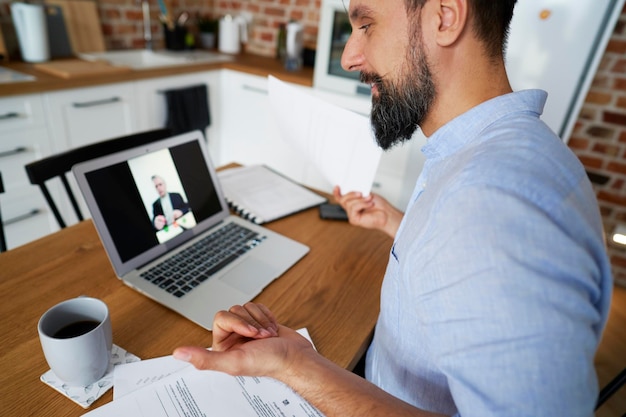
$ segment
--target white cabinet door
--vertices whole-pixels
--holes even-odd
[[[308,163],[305,157],[279,136],[269,105],[267,78],[228,70],[224,70],[222,80],[222,94],[221,103],[223,115],[220,134],[220,164],[236,162],[246,165],[253,164],[264,164],[296,181],[301,182],[305,180],[306,167]]]
[[[42,100],[39,95],[27,95],[0,99],[0,171],[2,175],[5,192],[0,195],[0,203],[8,248],[13,248],[43,236],[56,229],[56,225],[50,214],[42,194],[38,187],[31,186],[27,177],[24,165],[42,157],[49,155],[51,151],[50,141],[46,128]]]
[[[44,94],[47,121],[55,144],[60,149],[72,148],[133,133],[138,130],[137,115],[138,106],[133,83],[120,83],[95,87],[66,90]]]
[[[111,84],[95,87],[71,89],[43,94],[46,115],[46,119],[56,152],[78,147],[138,132],[137,112],[138,104],[136,99],[135,84],[130,82]],[[50,181],[50,185],[52,197],[57,201],[62,216],[68,225],[78,221],[69,201],[61,187],[61,182],[55,179]],[[86,206],[71,174],[69,180],[82,212],[85,217],[90,217]]]
[[[214,161],[219,154],[219,135],[221,115],[220,70],[199,73],[192,73],[184,75],[143,80],[136,83],[137,99],[139,104],[137,109],[138,119],[138,126],[140,130],[150,130],[165,127],[167,122],[167,107],[164,92],[169,89],[183,88],[201,84],[207,84],[209,109],[211,118],[211,124],[206,130],[205,135],[208,141],[209,151]]]

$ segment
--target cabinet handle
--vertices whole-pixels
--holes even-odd
[[[242,87],[243,90],[249,91],[262,94],[264,95],[268,95],[268,91],[269,90],[252,86],[251,86],[244,84]]]
[[[118,102],[122,100],[120,97],[112,97],[112,98],[97,100],[86,102],[78,102],[72,103],[72,106],[76,108],[85,108],[90,107],[107,104]]]
[[[12,150],[4,151],[0,152],[0,157],[5,157],[14,155],[22,153],[28,152],[28,148],[26,147],[16,147],[16,148]]]
[[[34,208],[23,214],[4,220],[3,223],[5,226],[14,223],[33,217],[37,215],[42,212],[39,208]]]
[[[0,115],[0,120],[8,120],[17,118],[21,117],[19,113],[15,112],[11,112]]]

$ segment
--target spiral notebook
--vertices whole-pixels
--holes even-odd
[[[326,198],[308,189],[264,165],[252,165],[232,168],[217,172],[224,191],[225,198],[230,207],[239,215],[257,224],[263,224],[327,202]]]

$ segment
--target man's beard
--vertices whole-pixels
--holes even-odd
[[[408,69],[402,74],[403,78],[395,82],[384,79],[377,74],[369,73],[361,73],[361,82],[370,83],[377,85],[378,95],[372,97],[371,121],[378,145],[384,150],[388,150],[398,144],[410,139],[429,111],[436,93],[429,66],[423,53],[422,46],[418,39],[417,48],[412,48],[414,56],[409,58],[407,65]]]

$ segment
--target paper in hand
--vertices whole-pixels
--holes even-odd
[[[375,142],[369,119],[366,117],[315,97],[270,76],[269,81],[269,90],[270,104],[283,140],[290,143],[311,161],[323,176],[333,185],[339,185],[342,192],[358,191],[365,195],[369,194],[382,152]]]

